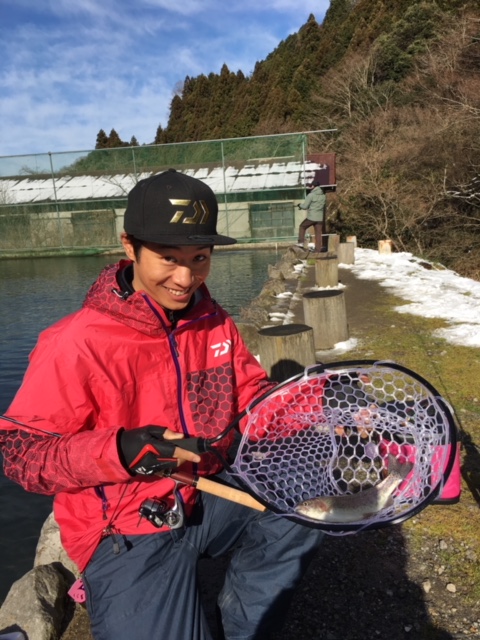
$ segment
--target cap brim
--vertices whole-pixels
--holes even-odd
[[[238,243],[236,239],[226,236],[215,234],[217,235],[193,235],[189,236],[183,235],[163,235],[155,237],[151,236],[151,235],[147,238],[140,235],[134,234],[136,238],[144,242],[152,243],[167,246],[183,246],[210,245],[230,245]]]

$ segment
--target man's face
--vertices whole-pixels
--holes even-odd
[[[136,291],[144,291],[161,306],[170,310],[182,310],[187,306],[194,293],[207,278],[210,270],[212,247],[207,245],[189,246],[165,246],[152,243],[142,246],[137,259],[134,254],[133,247],[126,237],[122,235],[122,243],[128,258],[134,261],[134,273],[133,286]]]

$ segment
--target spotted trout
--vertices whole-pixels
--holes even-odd
[[[392,455],[388,456],[388,475],[376,485],[353,494],[347,494],[335,496],[322,496],[310,499],[298,504],[295,508],[295,512],[314,520],[335,523],[350,523],[360,521],[373,516],[381,510],[394,504],[392,494],[413,468],[413,464],[409,462],[402,464]]]

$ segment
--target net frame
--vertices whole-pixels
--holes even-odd
[[[254,401],[239,421],[242,434],[233,462],[226,467],[239,484],[269,509],[303,525],[319,528],[334,536],[401,523],[420,512],[438,496],[454,464],[457,438],[457,428],[451,407],[430,383],[406,367],[390,361],[360,360],[316,365],[279,385],[268,394]],[[375,490],[388,474],[388,467],[393,458],[403,465],[413,466],[406,476],[398,482],[390,502],[371,515],[361,514],[350,521],[321,521],[297,512],[298,504],[321,496],[336,499],[345,495],[359,494],[368,489]]]

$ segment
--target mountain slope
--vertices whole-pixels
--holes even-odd
[[[480,185],[476,180],[480,165],[480,10],[478,3],[453,0],[333,0],[322,25],[311,15],[304,26],[281,43],[265,60],[257,63],[250,79],[223,68],[221,74],[186,81],[183,94],[174,99],[170,120],[165,132],[165,141],[243,136],[305,130],[338,129],[336,136],[317,136],[309,152],[336,151],[338,193],[329,199],[330,228],[342,234],[356,235],[363,246],[375,246],[378,240],[389,236],[397,247],[441,262],[465,275],[480,277]]]

